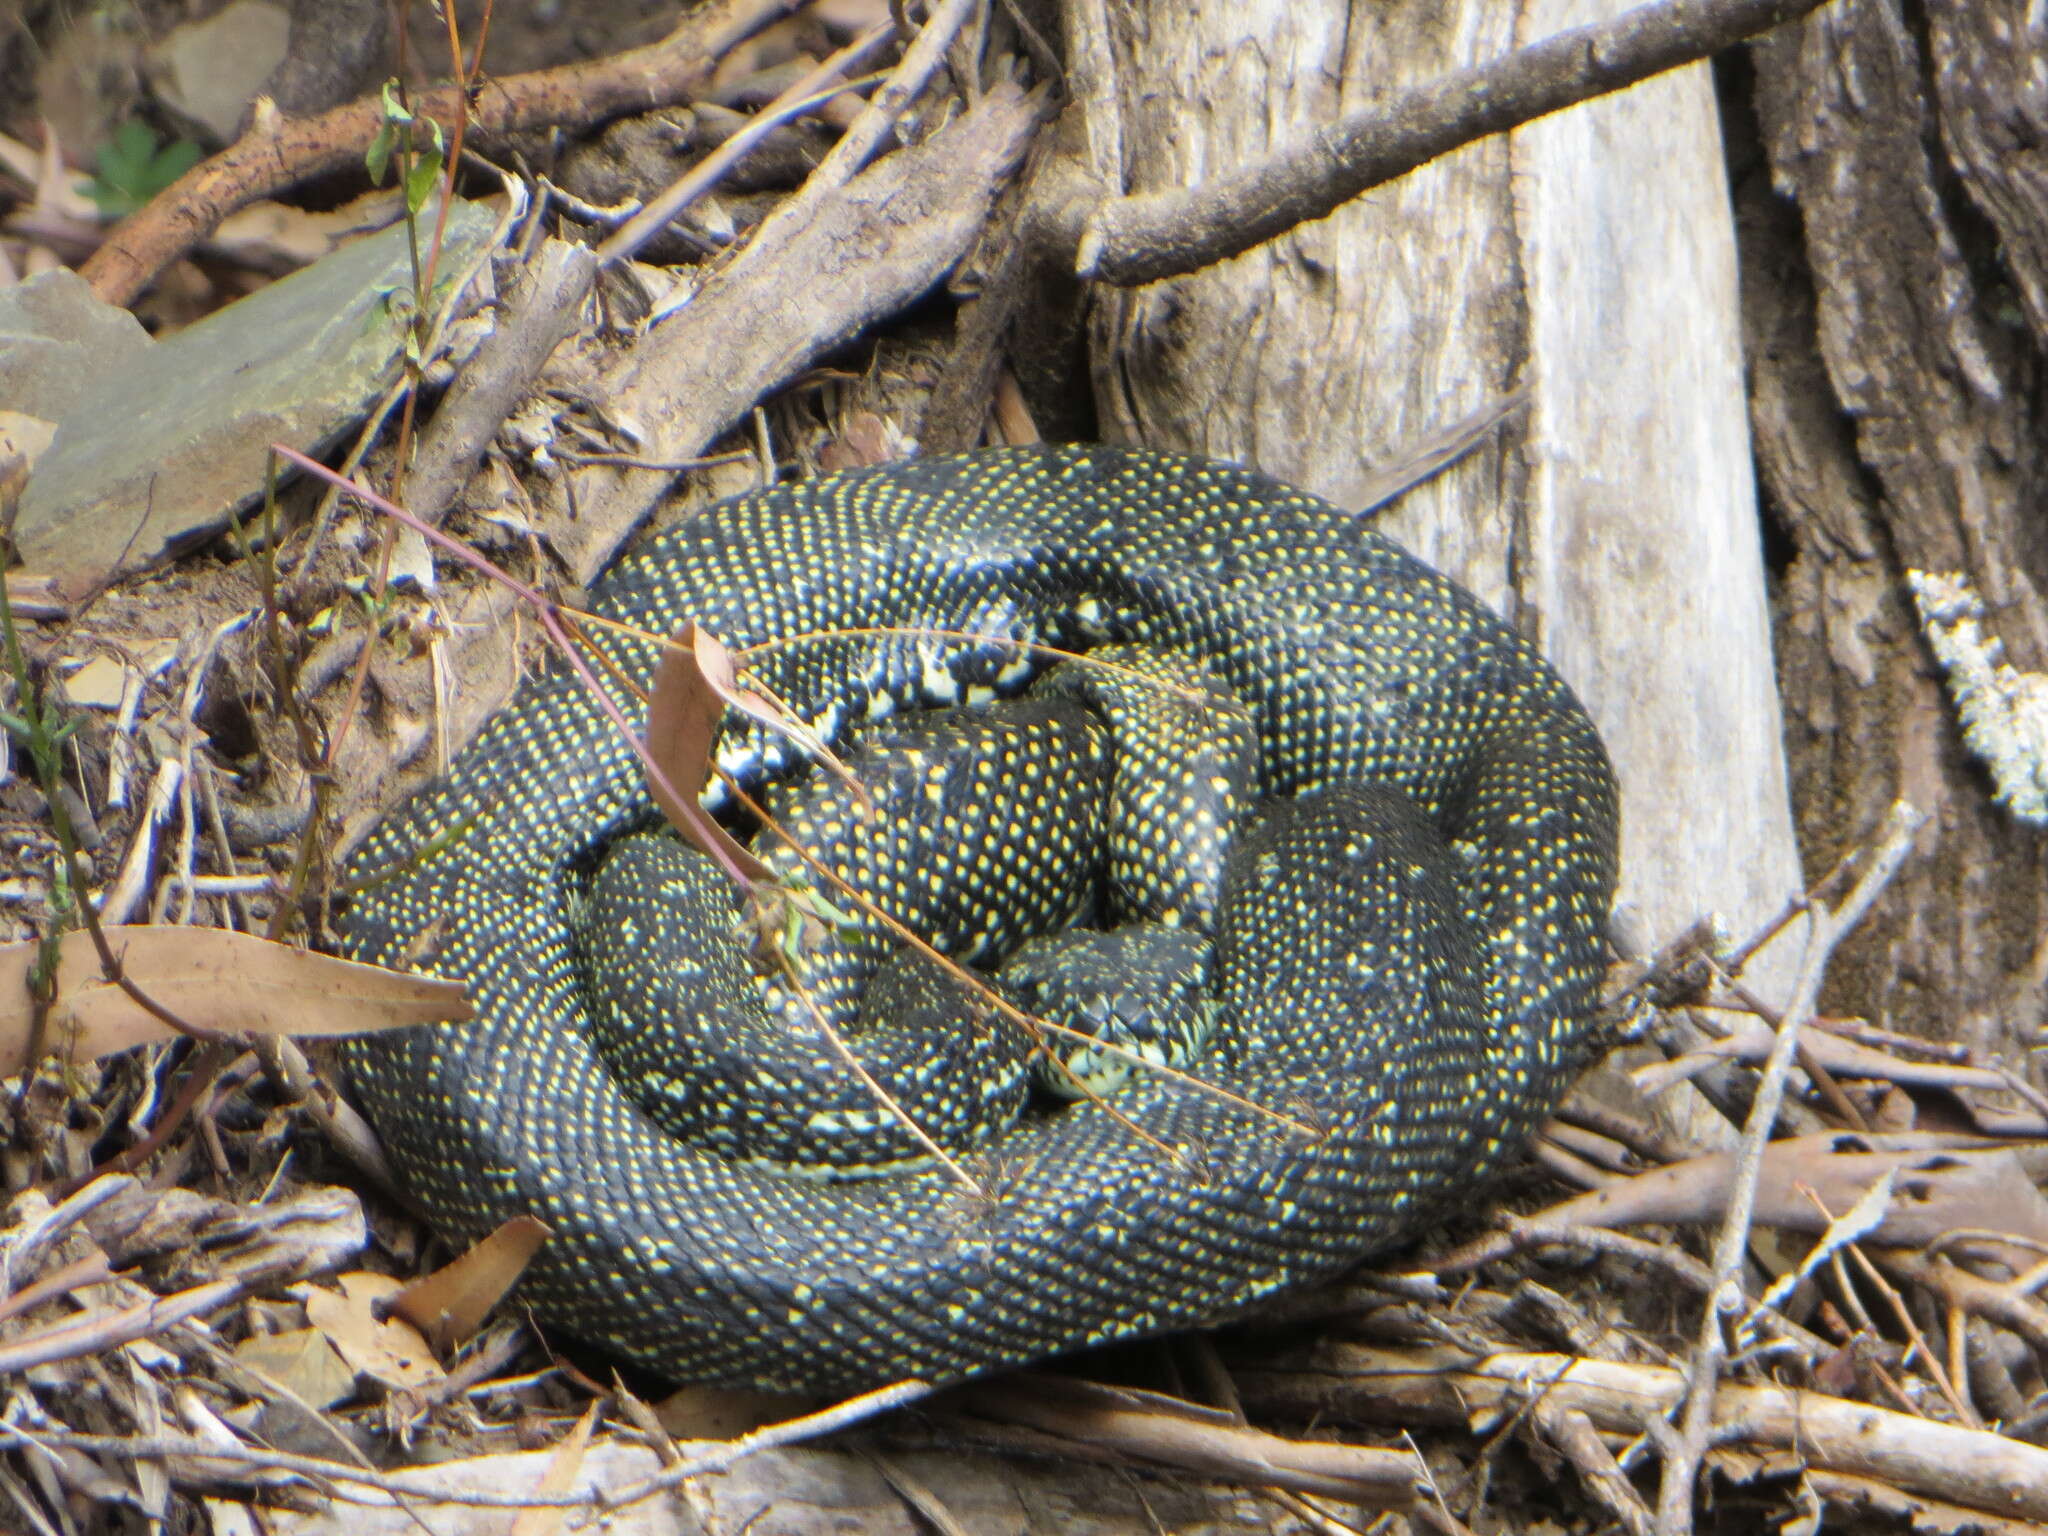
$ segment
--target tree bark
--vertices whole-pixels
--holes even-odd
[[[1931,812],[1936,831],[1832,972],[1831,997],[1892,1024],[2018,1054],[2041,1017],[2048,960],[2048,837],[1994,801],[2003,784],[1967,748],[1907,577],[1915,571],[1962,578],[2014,670],[2038,675],[2048,660],[2048,530],[2042,523],[2041,348],[2048,331],[2048,179],[2044,179],[2040,30],[2027,31],[2021,6],[1866,0],[1828,8],[1756,48],[1754,106],[1764,158],[1742,193],[1758,464],[1795,549],[1782,596],[1779,633],[1803,846],[1815,872],[1868,836],[1895,795]]]
[[[1469,147],[1241,257],[1191,277],[1096,297],[1094,372],[1103,436],[1245,460],[1344,504],[1398,447],[1522,383],[1532,390],[1527,420],[1399,504],[1384,522],[1420,555],[1455,575],[1539,641],[1587,701],[1614,753],[1624,789],[1624,891],[1654,937],[1668,935],[1705,909],[1722,911],[1739,931],[1781,904],[1800,884],[1782,756],[1742,390],[1733,245],[1711,82],[1696,68]],[[1535,0],[1515,10],[1484,4],[1186,4],[1115,0],[1104,9],[1076,6],[1069,67],[1079,75],[1097,170],[1129,192],[1190,183],[1237,165],[1382,93],[1624,8],[1607,0]]]

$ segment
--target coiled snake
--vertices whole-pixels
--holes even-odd
[[[1029,1117],[968,1162],[978,1193],[931,1168],[856,1183],[803,1180],[665,1139],[594,1056],[565,908],[598,847],[649,814],[635,759],[563,670],[533,679],[440,783],[385,820],[356,857],[356,871],[400,871],[358,899],[343,924],[352,954],[465,981],[478,1010],[473,1024],[414,1029],[350,1046],[350,1076],[407,1187],[440,1230],[465,1239],[528,1212],[555,1232],[521,1286],[544,1318],[668,1375],[793,1390],[846,1391],[910,1377],[942,1381],[1104,1340],[1214,1319],[1384,1246],[1518,1142],[1555,1100],[1585,1043],[1616,859],[1616,796],[1604,748],[1575,698],[1530,646],[1470,596],[1343,512],[1255,473],[1204,461],[1093,446],[992,451],[855,470],[737,498],[642,543],[596,587],[591,607],[662,634],[694,619],[736,647],[842,630],[762,655],[757,675],[827,737],[875,709],[1020,683],[1024,642],[1075,648],[1115,639],[1193,653],[1231,685],[1258,728],[1260,793],[1277,798],[1237,840],[1219,941],[1224,1029],[1195,1073],[1308,1129],[1142,1072],[1110,1096],[1141,1136],[1094,1104]],[[780,767],[792,749],[752,728],[729,730],[720,758],[754,781]],[[608,638],[615,661],[644,676],[647,648]],[[408,853],[460,826],[448,851],[406,864]]]

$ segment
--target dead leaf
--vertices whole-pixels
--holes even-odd
[[[390,1314],[410,1322],[442,1353],[473,1336],[493,1307],[512,1288],[552,1231],[537,1219],[521,1215],[507,1221],[452,1262],[405,1287],[393,1301]]]
[[[567,1493],[575,1486],[597,1418],[599,1403],[592,1402],[556,1449],[534,1492],[538,1497],[553,1497]],[[567,1510],[563,1508],[536,1508],[521,1510],[510,1527],[510,1536],[552,1536],[561,1530]]]
[[[300,1287],[309,1323],[320,1331],[355,1375],[368,1377],[388,1391],[418,1391],[438,1385],[445,1377],[421,1333],[407,1321],[376,1316],[376,1304],[391,1299],[404,1288],[395,1278],[368,1272],[354,1272],[338,1277],[339,1292],[323,1287]]]
[[[355,1392],[355,1376],[322,1332],[310,1326],[277,1333],[252,1335],[235,1347],[235,1359],[284,1387],[315,1408],[325,1408],[348,1398]]]
[[[830,470],[883,463],[905,456],[907,451],[902,431],[896,425],[872,411],[858,410],[847,417],[838,436],[827,440],[818,451],[821,468]]]
[[[227,1032],[301,1036],[344,1035],[474,1017],[460,985],[327,956],[231,931],[175,925],[114,925],[103,930],[126,975],[153,1000],[192,1025]],[[80,930],[60,939],[56,999],[50,1010],[44,1049],[66,1049],[72,1060],[81,1062],[144,1043],[172,1038],[172,1032],[105,977],[91,935]],[[32,1011],[29,987],[40,947],[34,940],[0,945],[0,1071],[17,1069],[29,1044]]]
[[[649,790],[676,831],[698,850],[732,864],[757,882],[774,878],[766,866],[702,809],[695,797],[709,780],[724,707],[738,691],[730,655],[721,642],[692,622],[664,649],[653,680],[644,734],[648,753],[667,779],[668,790],[649,776]]]
[[[720,1441],[736,1439],[765,1425],[807,1413],[817,1407],[816,1399],[757,1390],[690,1385],[678,1388],[654,1408],[659,1427],[680,1441]]]
[[[77,706],[112,710],[120,705],[129,671],[122,661],[112,656],[101,654],[89,659],[64,678],[64,691],[70,702]]]

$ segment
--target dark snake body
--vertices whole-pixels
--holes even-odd
[[[1142,1073],[1114,1101],[1173,1156],[1090,1106],[1030,1117],[970,1164],[979,1193],[932,1169],[853,1184],[792,1178],[665,1140],[591,1051],[565,904],[599,847],[649,814],[636,760],[564,671],[534,679],[436,786],[384,822],[357,855],[356,872],[386,869],[456,825],[456,846],[369,890],[344,921],[352,954],[465,981],[478,1009],[474,1023],[380,1036],[349,1048],[351,1077],[405,1183],[439,1229],[463,1239],[527,1212],[555,1231],[522,1287],[546,1319],[670,1375],[786,1389],[845,1392],[907,1377],[946,1380],[1104,1340],[1212,1319],[1383,1247],[1522,1139],[1553,1103],[1585,1045],[1616,858],[1616,793],[1603,747],[1573,695],[1527,643],[1463,591],[1343,512],[1254,473],[1183,457],[1075,447],[997,451],[862,469],[735,499],[638,546],[593,591],[592,608],[663,634],[694,618],[738,648],[815,631],[926,627],[1012,642],[848,635],[766,653],[757,675],[830,737],[887,697],[903,705],[1024,681],[1023,640],[1072,648],[1125,639],[1202,656],[1251,709],[1261,742],[1260,792],[1280,798],[1239,839],[1224,886],[1222,1013],[1237,1021],[1195,1071],[1312,1133]],[[788,755],[781,743],[734,729],[721,757],[756,781]],[[604,640],[632,674],[650,670],[646,647]]]

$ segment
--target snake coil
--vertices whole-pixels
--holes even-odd
[[[1577,700],[1528,644],[1466,593],[1342,511],[1252,472],[1199,460],[1089,446],[992,451],[850,471],[736,498],[642,543],[593,590],[593,609],[662,634],[693,618],[737,647],[842,630],[765,654],[760,678],[829,738],[882,705],[939,702],[1024,681],[1021,641],[1071,648],[1124,640],[1198,655],[1249,707],[1260,738],[1260,793],[1275,798],[1233,852],[1220,945],[1223,1013],[1239,1021],[1197,1074],[1312,1131],[1142,1073],[1112,1097],[1148,1141],[1092,1105],[1031,1117],[971,1163],[979,1194],[930,1169],[846,1185],[792,1178],[664,1139],[592,1052],[564,903],[597,850],[649,814],[631,752],[560,669],[530,681],[451,771],[372,832],[353,868],[385,871],[450,826],[467,825],[454,847],[369,890],[343,920],[352,954],[466,982],[477,1019],[352,1043],[349,1074],[403,1181],[439,1230],[465,1240],[523,1212],[554,1229],[522,1287],[544,1318],[669,1375],[791,1390],[850,1391],[909,1377],[943,1381],[1097,1342],[1210,1320],[1384,1247],[1523,1137],[1554,1102],[1585,1043],[1616,859],[1616,795],[1605,751]],[[782,742],[734,725],[720,759],[753,783],[785,766]],[[644,675],[648,648],[607,638],[613,661]]]

